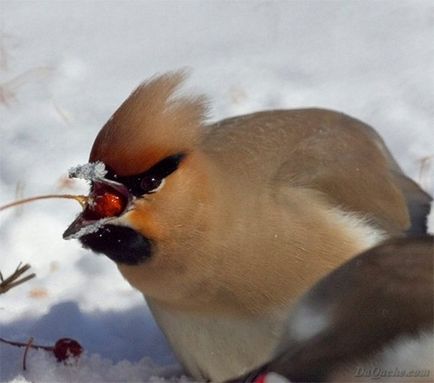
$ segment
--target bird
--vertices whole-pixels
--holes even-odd
[[[294,305],[288,318],[287,336],[276,358],[247,376],[236,379],[231,382],[321,382],[367,382],[371,381],[434,382],[434,236],[426,235],[390,239],[352,258],[320,280]]]
[[[85,248],[104,254],[112,260],[128,283],[143,294],[153,315],[187,374],[199,381],[223,382],[243,375],[275,357],[287,327],[289,311],[297,300],[321,278],[352,257],[389,238],[413,236],[425,232],[431,197],[403,173],[380,137],[371,127],[343,113],[317,108],[262,111],[209,123],[208,110],[209,101],[205,96],[183,93],[182,87],[187,75],[180,70],[152,77],[138,86],[113,114],[96,136],[87,164],[74,168],[69,175],[90,180],[90,190],[86,206],[63,234],[64,239],[78,239]]]

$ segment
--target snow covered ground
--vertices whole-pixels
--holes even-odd
[[[66,181],[65,176],[70,167],[87,161],[89,149],[98,130],[120,103],[138,83],[156,73],[184,67],[193,69],[189,84],[193,91],[209,94],[212,106],[211,120],[261,109],[319,106],[340,110],[368,122],[379,131],[406,172],[433,193],[434,159],[430,171],[419,173],[421,159],[434,155],[434,5],[432,1],[226,1],[44,1],[32,2],[0,0],[0,204],[14,200],[17,194],[26,196],[47,193],[74,193],[87,191],[83,183]],[[22,350],[0,344],[0,382],[97,382],[126,381],[159,382],[169,380],[185,382],[163,337],[154,323],[140,295],[129,287],[109,259],[86,252],[75,241],[63,241],[61,235],[80,208],[74,202],[53,200],[33,204],[14,211],[0,212],[0,270],[6,275],[12,272],[20,261],[30,262],[38,278],[0,296],[0,337],[23,341],[33,336],[38,344],[52,344],[60,337],[71,337],[80,341],[87,351],[77,367],[65,367],[44,351],[30,351],[25,372],[21,368]]]

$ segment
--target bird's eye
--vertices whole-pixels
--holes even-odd
[[[146,176],[140,181],[140,186],[143,191],[143,193],[149,194],[154,193],[161,189],[164,183],[164,179],[154,176]]]

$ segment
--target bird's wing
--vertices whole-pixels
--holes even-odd
[[[247,180],[255,187],[269,181],[272,191],[282,188],[274,186],[303,187],[313,189],[323,194],[332,204],[350,212],[356,212],[369,219],[380,228],[392,235],[397,235],[406,231],[414,233],[426,232],[426,217],[431,199],[417,184],[405,176],[379,135],[368,125],[347,115],[324,109],[300,109],[266,111],[224,120],[208,127],[206,137],[203,143],[203,148],[223,170],[226,177],[231,177],[238,183]]]
[[[289,187],[304,187],[319,191],[334,205],[350,212],[355,212],[368,219],[380,228],[393,235],[405,232],[414,234],[427,232],[427,218],[432,198],[413,181],[404,174],[378,134],[367,125],[348,116],[328,111],[317,111],[324,114],[323,122],[306,128],[312,130],[305,138],[292,147],[286,159],[281,165],[274,178],[274,182],[285,184]]]
[[[284,376],[292,382],[325,381],[343,366],[353,366],[358,363],[362,363],[401,337],[413,337],[417,340],[420,334],[432,334],[434,329],[433,307],[434,297],[433,286],[434,236],[395,239],[361,254],[346,263],[321,280],[307,293],[300,300],[290,314],[288,338],[275,359],[256,372],[274,372]]]

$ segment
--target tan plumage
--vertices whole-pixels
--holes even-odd
[[[132,228],[151,244],[150,256],[143,262],[120,262],[112,255],[125,278],[143,293],[183,365],[195,378],[220,381],[237,376],[265,362],[275,353],[285,331],[287,313],[292,303],[318,279],[352,256],[390,236],[403,235],[407,230],[422,231],[430,199],[413,181],[405,177],[377,134],[367,125],[343,114],[319,109],[266,111],[228,119],[206,126],[203,121],[206,109],[204,98],[178,98],[174,95],[184,77],[176,73],[162,76],[142,85],[127,99],[99,133],[91,152],[90,161],[102,161],[119,177],[112,180],[129,179],[150,169],[168,157],[183,153],[183,158],[176,170],[166,176],[164,186],[154,193],[132,198],[125,212],[109,221],[112,225]],[[94,245],[95,238],[87,237],[81,240],[85,246],[102,252],[100,244]],[[129,256],[124,247],[122,257]]]
[[[202,122],[206,114],[205,97],[176,97],[176,93],[185,76],[181,71],[156,78],[139,86],[118,109],[99,133],[91,150],[90,161],[104,159],[107,163],[112,165],[113,169],[120,174],[135,174],[147,169],[166,156],[178,151],[189,150],[196,144],[200,137]]]

